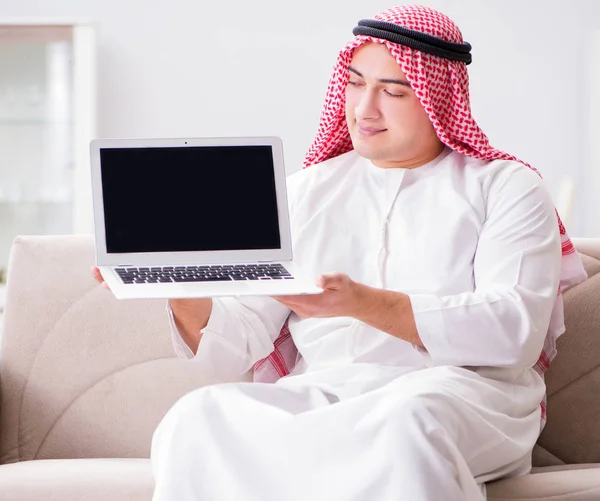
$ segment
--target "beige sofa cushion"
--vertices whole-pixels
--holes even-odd
[[[545,454],[536,453],[538,459],[543,457],[547,461],[535,463],[539,465],[567,463],[600,463],[600,458],[600,239],[574,239],[575,244],[582,255],[589,279],[565,292],[565,323],[568,331],[558,339],[558,353],[546,378],[548,393],[548,422],[538,444],[544,450]]]
[[[6,501],[151,501],[154,486],[149,459],[80,459],[78,460],[50,460],[28,461],[14,464],[0,466],[0,499]]]
[[[547,470],[541,468],[535,473],[488,484],[487,488],[489,501],[600,501],[600,464],[591,465],[583,465],[562,467],[558,470],[551,468]]]
[[[151,471],[150,461],[146,459],[81,459],[77,460],[46,460],[30,461],[7,465],[0,467],[0,499],[14,501],[151,501],[154,482]],[[597,501],[600,497],[600,465],[582,465],[580,469],[555,471],[540,469],[534,474],[494,483],[488,485],[488,501],[538,501],[542,500],[563,501]]]
[[[0,365],[1,410],[0,415],[0,464],[23,460],[107,457],[137,458],[149,456],[151,436],[160,419],[179,397],[194,389],[217,381],[204,375],[196,363],[176,359],[171,343],[164,300],[117,300],[91,277],[90,268],[94,260],[91,236],[17,237],[12,248],[8,274],[8,286]]]

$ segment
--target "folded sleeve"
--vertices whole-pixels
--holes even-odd
[[[268,356],[274,349],[274,343],[290,313],[289,309],[271,297],[265,296],[250,296],[242,298],[213,298],[213,306],[207,325],[202,331],[202,338],[195,356],[183,340],[175,325],[170,307],[169,313],[174,350],[179,358],[190,359],[199,364],[206,373],[219,378],[234,378],[250,370],[256,362]]]
[[[530,169],[523,167],[495,176],[490,182],[487,193],[486,219],[481,230],[474,259],[474,291],[445,296],[430,294],[409,294],[417,329],[424,347],[423,354],[429,358],[432,365],[480,366],[524,368],[533,366],[539,358],[548,329],[553,308],[557,297],[561,267],[561,244],[556,213],[550,196],[541,178]]]
[[[191,359],[195,356],[192,351],[189,347],[184,341],[180,333],[179,332],[174,320],[174,316],[172,311],[167,300],[166,307],[169,322],[171,337],[174,350],[178,358],[183,359]]]

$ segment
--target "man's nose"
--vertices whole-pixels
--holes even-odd
[[[369,90],[365,90],[361,95],[359,99],[356,104],[355,111],[356,118],[359,120],[374,119],[378,118],[380,113],[378,109],[376,97],[374,92]]]

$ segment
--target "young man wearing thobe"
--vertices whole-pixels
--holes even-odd
[[[273,383],[230,383],[203,388],[186,395],[165,415],[152,440],[152,461],[156,484],[154,501],[297,501],[316,500],[339,501],[473,501],[485,499],[484,482],[530,471],[532,449],[545,418],[543,373],[555,353],[554,340],[564,331],[560,290],[585,278],[580,261],[560,223],[545,185],[533,169],[490,145],[470,114],[466,66],[470,61],[470,48],[453,22],[435,10],[416,6],[392,8],[354,28],[355,37],[341,52],[330,84],[319,130],[302,170],[288,179],[294,257],[304,269],[318,277],[324,292],[317,296],[228,298],[170,301],[175,350],[180,357],[193,359],[199,369],[227,379],[257,367],[257,374],[285,373],[291,340],[298,351],[291,373]]]

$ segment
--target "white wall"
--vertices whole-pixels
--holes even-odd
[[[358,19],[371,16],[393,4],[388,0],[306,0],[300,3],[271,0],[213,2],[194,0],[95,0],[0,0],[1,16],[83,17],[97,20],[99,52],[98,83],[99,136],[114,137],[275,134],[283,137],[289,174],[299,169],[305,152],[314,135],[330,71],[338,51],[351,36],[351,30]],[[590,61],[600,57],[591,53],[585,43],[600,26],[600,3],[593,0],[490,0],[421,0],[449,14],[460,25],[466,40],[473,44],[474,63],[469,67],[474,115],[495,145],[536,165],[546,179],[556,200],[563,176],[572,176],[576,183],[576,199],[568,226],[572,236],[600,236],[600,202],[595,201],[600,187],[600,165],[592,166],[594,134],[589,132],[588,123],[600,127],[589,109]]]

